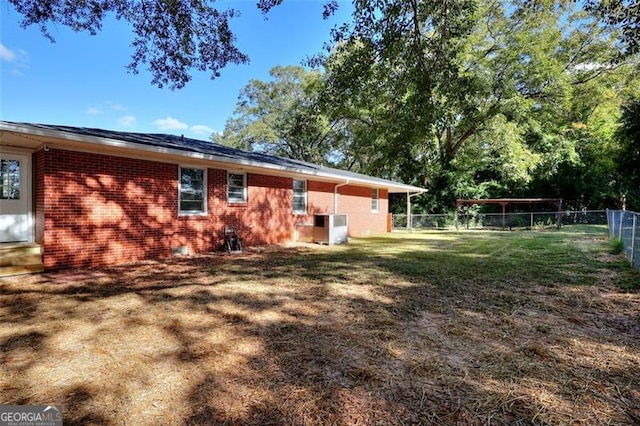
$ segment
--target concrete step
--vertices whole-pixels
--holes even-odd
[[[42,259],[42,246],[32,243],[13,243],[11,244],[0,244],[0,276],[5,276],[32,273],[36,273],[44,271]]]
[[[38,264],[36,265],[9,266],[0,267],[0,277],[4,277],[16,275],[30,274],[35,273],[39,273],[44,272],[44,264]]]

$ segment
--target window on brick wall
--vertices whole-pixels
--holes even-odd
[[[306,214],[307,210],[307,199],[306,180],[297,180],[293,179],[293,198],[292,202],[293,208],[293,213],[300,214]]]
[[[206,213],[206,175],[204,169],[194,168],[180,167],[179,172],[179,214],[201,214]]]
[[[235,203],[245,203],[247,200],[247,195],[246,174],[242,173],[237,173],[229,172],[227,180],[227,196],[228,202]]]
[[[378,212],[379,208],[379,191],[377,188],[372,190],[371,208],[372,212]]]

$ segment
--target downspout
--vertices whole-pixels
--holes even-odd
[[[350,179],[347,179],[345,183],[336,184],[334,187],[334,204],[333,213],[336,214],[338,213],[338,188],[348,185],[350,183]]]
[[[411,204],[411,197],[422,194],[420,193],[422,192],[417,192],[412,194],[408,192],[407,193],[407,231],[409,231],[412,229],[412,225]]]

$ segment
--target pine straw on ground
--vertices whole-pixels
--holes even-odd
[[[270,247],[235,256],[213,254],[84,271],[71,271],[0,279],[0,404],[63,404],[65,424],[205,425],[212,424],[372,425],[377,424],[640,424],[640,296],[636,293],[623,293],[613,282],[626,271],[602,250],[602,238],[581,238],[578,243],[563,243],[569,256],[550,260],[543,245],[527,249],[518,262],[515,238],[441,234],[373,239],[343,247]],[[492,247],[483,253],[477,247]]]

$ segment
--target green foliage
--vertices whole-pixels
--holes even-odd
[[[640,98],[628,102],[623,106],[620,126],[616,133],[620,141],[619,149],[616,156],[617,168],[620,184],[621,192],[626,195],[627,208],[636,211],[640,211]]]
[[[338,159],[342,154],[335,149],[339,136],[328,119],[319,109],[317,101],[321,83],[321,74],[316,71],[308,71],[299,66],[277,66],[270,71],[271,81],[267,82],[252,79],[240,93],[234,116],[228,119],[223,134],[212,136],[215,142],[247,150],[260,152],[322,164],[330,164]]]
[[[374,3],[356,2],[353,25],[336,28],[331,53],[322,61],[327,71],[323,96],[332,119],[344,123],[348,141],[348,155],[366,159],[358,164],[365,173],[374,173],[429,187],[430,191],[416,201],[427,211],[451,210],[457,197],[482,196],[550,196],[567,198],[570,207],[603,207],[613,199],[617,189],[611,184],[614,168],[610,155],[616,147],[613,137],[618,108],[626,88],[639,81],[633,67],[635,56],[621,61],[617,44],[619,32],[570,2],[473,1],[437,2],[387,0]]]
[[[456,54],[459,44],[471,29],[475,7],[475,1],[439,3],[441,2],[390,1],[373,4],[362,1],[356,3],[353,26],[341,28],[333,34],[336,46],[324,61],[327,71],[327,88],[324,94],[326,104],[334,106],[332,117],[356,124],[357,132],[363,139],[355,141],[356,145],[373,147],[367,152],[370,156],[369,167],[382,171],[386,175],[417,182],[433,159],[424,154],[446,155],[445,147],[438,153],[438,143],[447,120],[451,119],[446,103],[464,103],[464,96],[453,87],[460,85],[469,86],[468,78],[455,72],[458,68]]]
[[[622,190],[634,204],[639,197],[634,191],[637,181],[621,179],[622,174],[638,176],[633,142],[617,127],[624,98],[636,96],[640,85],[638,56],[620,50],[620,28],[602,23],[602,15],[572,2],[548,0],[543,2],[471,0],[441,2],[392,0],[372,1],[359,0],[354,3],[353,21],[334,29],[326,54],[315,57],[311,63],[324,66],[325,72],[309,72],[299,67],[274,67],[271,82],[252,81],[242,92],[234,117],[228,120],[224,134],[215,140],[234,146],[335,166],[430,188],[429,192],[412,200],[419,211],[451,211],[457,198],[486,198],[508,196],[564,198],[566,209],[607,208],[616,204]]]
[[[621,29],[620,39],[625,48],[622,53],[626,55],[635,54],[640,52],[640,3],[636,0],[586,0],[586,5],[587,9],[595,11],[596,13],[606,24],[618,27]]]

